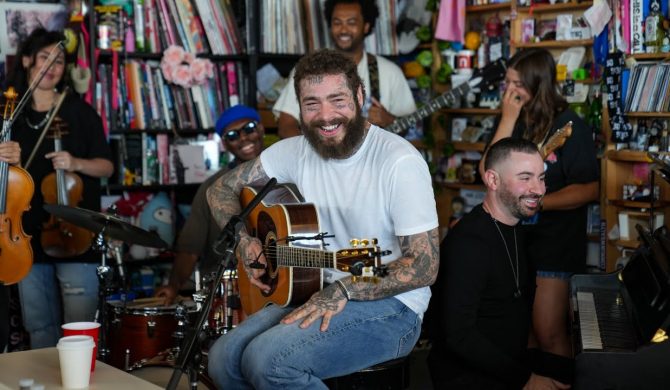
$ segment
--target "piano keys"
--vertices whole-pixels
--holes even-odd
[[[670,276],[668,272],[668,259],[657,247],[652,250],[651,245],[657,245],[652,236],[646,233],[643,247],[637,250],[624,269],[610,274],[574,275],[571,280],[572,325],[576,367],[574,389],[670,389],[670,341],[667,334],[670,328]]]

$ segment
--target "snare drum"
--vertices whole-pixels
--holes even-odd
[[[177,320],[175,316],[177,305],[161,306],[155,304],[155,300],[147,299],[128,302],[118,301],[108,301],[109,324],[108,330],[109,364],[121,369],[127,370],[141,361],[155,356],[160,352],[175,346],[173,335],[177,327]],[[195,313],[195,304],[192,300],[179,303],[186,308],[188,313]],[[153,302],[152,306],[146,302]]]

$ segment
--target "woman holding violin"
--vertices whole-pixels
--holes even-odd
[[[42,207],[57,190],[48,187],[57,181],[48,179],[56,172],[66,173],[70,176],[80,178],[81,195],[76,204],[67,205],[96,211],[100,209],[101,184],[99,178],[111,176],[114,169],[111,160],[111,152],[104,135],[101,119],[92,107],[78,97],[70,95],[62,97],[66,82],[66,56],[59,43],[64,40],[63,34],[39,28],[32,32],[20,46],[8,83],[22,96],[47,64],[48,68],[40,82],[34,86],[30,101],[16,118],[12,130],[12,139],[20,145],[22,163],[32,177],[36,187],[28,211],[24,211],[22,219],[24,232],[32,237],[33,265],[27,276],[19,282],[19,289],[24,326],[30,335],[30,345],[32,349],[55,346],[61,334],[60,325],[65,322],[84,321],[93,321],[97,306],[98,282],[96,268],[99,262],[99,255],[90,250],[90,244],[85,244],[83,251],[62,250],[67,256],[57,256],[42,244],[53,219]],[[56,117],[63,125],[60,130],[64,130],[58,146],[47,134],[42,143],[38,142],[42,132],[52,116]],[[50,67],[46,61],[54,51],[58,54]],[[25,165],[33,153],[30,165]]]

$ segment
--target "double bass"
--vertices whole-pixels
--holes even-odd
[[[29,209],[34,190],[34,184],[32,178],[27,171],[16,166],[10,166],[9,163],[0,161],[0,283],[7,285],[16,283],[25,277],[30,271],[33,261],[33,254],[30,242],[31,237],[24,232],[22,225],[22,213]],[[6,100],[3,112],[3,124],[0,136],[0,142],[8,142],[11,138],[11,126],[18,94],[11,86],[4,94]],[[10,185],[13,191],[7,191]]]
[[[44,252],[50,256],[60,258],[76,256],[85,253],[90,247],[94,235],[91,231],[65,221],[52,215],[43,227],[40,238]],[[55,204],[74,207],[81,201],[84,187],[80,176],[62,169],[57,170],[43,178],[41,185],[41,190],[45,204]],[[54,151],[58,152],[63,150],[62,145],[62,137],[68,133],[64,129],[64,122],[57,117],[49,134],[54,139]]]

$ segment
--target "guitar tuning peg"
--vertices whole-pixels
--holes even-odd
[[[375,245],[375,247],[378,243],[378,239],[376,238],[372,238],[371,241],[372,245]]]
[[[355,247],[357,247],[360,243],[360,241],[359,240],[354,238],[355,239],[350,239],[349,244],[350,242],[350,246]]]
[[[370,242],[368,239],[362,239],[360,242],[362,246],[368,246]]]

